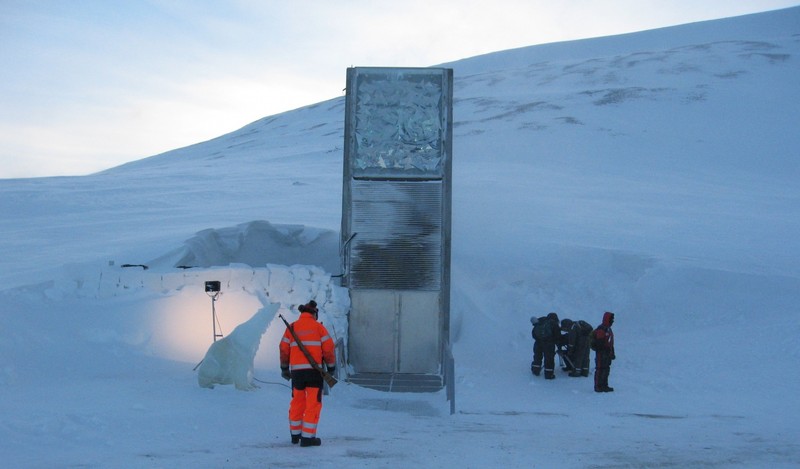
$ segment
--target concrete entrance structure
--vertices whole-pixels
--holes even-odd
[[[354,371],[350,381],[392,391],[392,382],[404,382],[404,390],[441,389],[445,349],[449,338],[452,124],[452,70],[439,68],[350,68],[347,72],[347,90],[345,120],[342,238],[343,286],[350,288],[350,301],[348,361]]]

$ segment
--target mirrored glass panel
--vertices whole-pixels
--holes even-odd
[[[389,70],[373,69],[358,73],[354,110],[354,154],[351,160],[353,176],[384,177],[443,177],[443,145],[445,125],[443,75],[441,70]]]

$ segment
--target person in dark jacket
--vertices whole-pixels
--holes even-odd
[[[544,362],[544,372],[545,379],[554,379],[556,345],[561,342],[561,337],[559,319],[556,313],[552,312],[546,316],[538,318],[532,317],[531,321],[533,325],[532,334],[534,339],[533,354],[533,360],[531,366],[532,373],[536,376],[540,375],[542,368],[542,363]]]
[[[563,333],[559,342],[557,345],[557,354],[563,358],[564,362],[562,366],[563,370],[570,373],[574,370],[573,362],[573,358],[571,355],[574,351],[569,342],[569,332],[574,323],[571,319],[566,318],[561,320],[561,324],[560,328]]]
[[[564,344],[566,348],[567,367],[570,377],[588,377],[590,369],[590,348],[589,344],[593,328],[590,324],[583,320],[573,321],[569,319],[563,319],[561,322],[561,329],[565,334]]]
[[[615,390],[608,385],[611,363],[615,359],[614,336],[611,327],[614,321],[615,315],[611,312],[605,312],[603,317],[602,324],[593,331],[593,341],[596,354],[595,357],[595,379],[594,388],[595,392],[612,392]]]

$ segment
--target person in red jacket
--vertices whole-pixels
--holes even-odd
[[[612,392],[615,390],[607,384],[610,372],[611,361],[615,359],[614,339],[614,335],[611,327],[614,321],[614,313],[610,312],[605,312],[603,317],[602,324],[593,331],[593,347],[596,353],[595,358],[595,379],[594,388],[595,392]]]
[[[321,445],[321,439],[316,436],[319,419],[322,407],[323,376],[311,364],[296,342],[288,327],[279,344],[281,375],[284,379],[291,380],[292,388],[292,397],[289,409],[289,424],[292,444],[299,444],[304,447]],[[336,362],[334,342],[327,330],[317,319],[318,314],[317,303],[312,300],[307,304],[298,307],[301,314],[298,320],[292,323],[290,327],[319,366],[326,366],[329,373],[334,374]]]

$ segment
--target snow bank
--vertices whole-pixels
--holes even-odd
[[[49,300],[58,302],[77,299],[94,299],[100,301],[116,298],[143,301],[131,330],[124,332],[98,328],[91,335],[142,347],[149,354],[170,360],[191,361],[205,353],[216,358],[201,371],[200,385],[209,387],[215,384],[235,384],[237,388],[248,389],[251,385],[253,361],[262,366],[273,367],[277,362],[277,344],[286,326],[276,317],[280,313],[290,321],[300,316],[296,307],[313,299],[320,306],[320,320],[327,326],[339,348],[337,354],[344,355],[347,344],[347,316],[350,306],[349,293],[322,267],[314,265],[284,265],[270,263],[254,267],[258,259],[277,258],[295,253],[304,252],[303,259],[322,259],[331,241],[331,233],[299,226],[274,226],[267,222],[254,222],[218,230],[204,230],[187,243],[187,248],[180,251],[183,260],[192,259],[202,264],[217,264],[209,267],[181,268],[172,266],[176,252],[165,254],[149,265],[115,264],[67,264],[57,278],[43,286],[43,294]],[[211,313],[211,300],[204,292],[205,281],[221,281],[221,291],[216,303],[216,325]],[[206,352],[210,342],[214,342],[213,329],[224,335],[233,328],[231,334]],[[250,263],[231,263],[234,258]],[[266,248],[260,251],[254,248],[260,244]],[[234,355],[240,362],[230,361]]]
[[[338,248],[339,244],[338,232],[301,225],[275,224],[262,220],[257,220],[235,226],[218,229],[207,229],[199,232],[193,237],[187,240],[183,248],[154,262],[163,263],[170,260],[174,266],[208,267],[238,263],[256,266],[268,264],[302,264],[319,266],[329,272],[337,272],[340,265]]]

